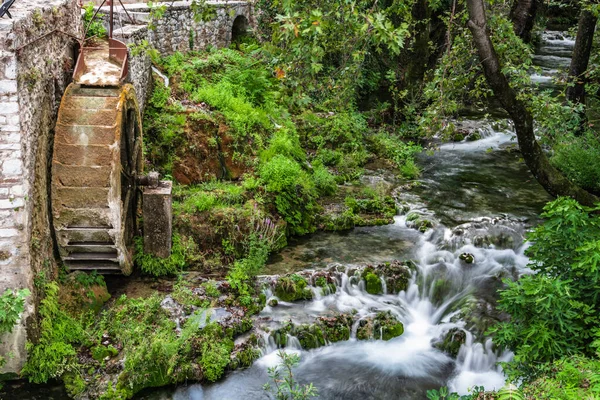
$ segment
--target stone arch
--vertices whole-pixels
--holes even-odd
[[[238,15],[234,20],[232,25],[231,36],[231,43],[235,43],[248,34],[250,30],[250,24],[247,17],[244,15]]]

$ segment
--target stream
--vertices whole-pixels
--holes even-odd
[[[433,155],[422,154],[418,160],[423,172],[417,184],[408,189],[381,171],[368,171],[364,179],[372,186],[383,183],[399,186],[393,191],[403,215],[396,216],[393,225],[357,228],[345,233],[319,233],[292,241],[290,246],[272,258],[266,270],[270,274],[336,267],[337,292],[325,295],[319,288],[313,288],[314,300],[292,303],[280,302],[276,307],[267,306],[258,316],[265,331],[276,329],[289,320],[299,323],[310,323],[319,317],[351,312],[360,319],[388,310],[404,324],[404,334],[390,340],[357,341],[355,328],[349,340],[307,351],[302,349],[297,339],[289,337],[284,351],[300,354],[301,361],[294,371],[295,377],[301,384],[314,383],[322,400],[409,399],[425,399],[427,390],[444,386],[465,395],[473,385],[483,386],[488,390],[502,388],[505,380],[498,362],[511,360],[512,352],[496,352],[490,339],[484,336],[481,321],[507,318],[494,311],[496,292],[505,276],[515,278],[528,271],[524,239],[525,231],[539,222],[538,215],[550,197],[535,180],[515,150],[516,140],[509,122],[497,119],[490,121],[463,119],[457,123],[470,130],[477,130],[481,140],[440,144]],[[141,397],[146,399],[209,400],[263,399],[268,397],[261,386],[269,381],[267,369],[279,363],[278,350],[272,338],[264,332],[263,355],[249,369],[237,371],[216,384],[183,386],[170,393],[156,392]],[[352,277],[351,271],[357,264],[386,262],[394,259],[413,260],[416,265],[406,290],[396,294],[373,295],[366,292],[363,281]],[[532,79],[542,90],[558,88],[553,80],[568,63],[574,42],[559,32],[545,32],[536,52],[534,63],[538,68],[531,73]],[[455,359],[434,346],[452,329],[464,331],[465,339]],[[446,280],[447,288],[442,298],[435,294],[435,282],[440,276]],[[419,218],[429,221],[428,229],[414,229]],[[475,261],[470,265],[461,260],[461,254],[471,254]],[[466,314],[460,309],[466,304],[477,304]]]

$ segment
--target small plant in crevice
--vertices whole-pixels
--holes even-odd
[[[28,289],[14,290],[7,289],[0,297],[0,335],[12,332],[20,317],[25,308],[25,299],[30,295],[30,291]],[[0,367],[6,363],[6,359],[4,354],[0,354]]]
[[[305,400],[316,397],[319,393],[312,383],[304,385],[299,384],[296,380],[293,374],[292,369],[299,364],[300,358],[298,354],[285,352],[280,350],[277,354],[281,361],[280,365],[268,369],[268,374],[272,383],[267,383],[263,386],[264,390],[274,395],[276,400]]]
[[[83,17],[84,25],[84,29],[86,29],[86,38],[102,38],[106,37],[107,33],[106,29],[102,23],[102,20],[98,16],[94,19],[92,19],[94,15],[95,11],[95,6],[92,1],[84,6],[84,13]]]

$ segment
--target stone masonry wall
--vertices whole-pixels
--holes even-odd
[[[147,30],[147,41],[164,56],[178,51],[183,52],[204,49],[209,45],[217,47],[227,47],[231,42],[233,25],[236,18],[241,16],[246,18],[250,27],[255,26],[254,5],[248,1],[207,1],[206,5],[213,10],[214,14],[210,20],[205,22],[197,20],[192,10],[190,1],[177,1],[165,3],[166,9],[162,17],[152,22],[153,28]],[[145,3],[126,4],[127,11],[136,24],[148,24],[151,19],[149,7]],[[115,18],[115,36],[119,34],[120,29],[130,24],[129,18],[120,6],[115,8],[118,14]],[[108,11],[108,7],[103,7],[104,14]]]
[[[50,278],[55,273],[48,201],[48,167],[51,154],[52,138],[58,106],[72,72],[75,40],[69,35],[81,36],[80,10],[76,0],[54,0],[46,1],[22,0],[16,2],[11,9],[14,19],[0,18],[0,294],[7,289],[29,288],[32,294],[27,300],[26,310],[12,334],[1,336],[0,355],[12,354],[2,372],[18,372],[25,360],[25,343],[28,337],[36,334],[33,318],[38,297],[33,279]]]

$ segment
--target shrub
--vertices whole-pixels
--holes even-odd
[[[266,190],[274,194],[276,207],[278,212],[288,224],[288,231],[292,234],[302,235],[314,231],[314,211],[316,206],[314,202],[315,195],[314,184],[310,177],[297,162],[282,155],[277,155],[260,167],[260,177],[266,186]]]
[[[337,192],[338,187],[337,186],[335,177],[332,175],[326,167],[319,163],[314,165],[313,172],[313,177],[315,185],[320,195],[324,196],[333,195]]]
[[[600,235],[600,218],[595,213],[598,209],[587,208],[568,198],[559,198],[546,206],[542,215],[546,221],[527,236],[529,241],[535,241],[526,253],[532,258],[529,266],[537,274],[522,277],[518,282],[506,282],[509,286],[500,293],[499,309],[511,314],[511,321],[497,325],[489,331],[495,335],[495,342],[502,347],[507,347],[515,350],[515,358],[506,368],[513,379],[523,375],[531,377],[539,373],[538,365],[579,353],[593,354],[595,345],[593,333],[600,324],[598,314],[600,307],[598,288],[600,284],[600,271],[597,266],[600,243],[596,238]]]

